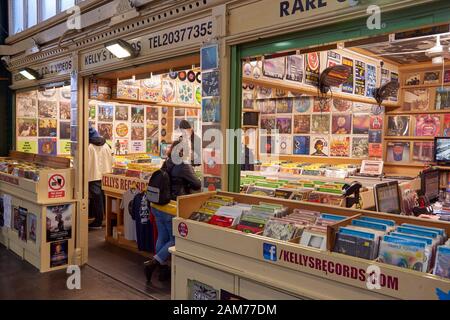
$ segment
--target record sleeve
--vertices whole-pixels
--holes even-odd
[[[441,82],[441,72],[439,71],[429,71],[424,73],[424,84],[437,84]]]
[[[311,139],[311,143],[310,148],[311,156],[315,156],[328,157],[329,155],[330,148],[329,147],[329,142],[327,138],[328,137],[320,136],[312,136]]]
[[[374,158],[379,158],[379,159],[383,158],[383,148],[381,143],[369,143],[369,157]]]
[[[353,114],[353,134],[361,134],[367,135],[369,130],[370,124],[370,118],[369,114]]]
[[[314,134],[329,134],[330,132],[330,121],[331,119],[330,114],[313,114],[311,118],[311,133]]]
[[[388,142],[387,145],[387,162],[388,162],[395,163],[393,162],[401,163],[410,162],[410,143],[408,142]]]
[[[376,245],[374,240],[366,239],[351,235],[337,233],[336,236],[334,251],[340,253],[347,255],[361,258],[371,260],[375,258],[376,254]]]
[[[382,131],[380,130],[369,130],[368,142],[371,143],[381,143],[382,141]]]
[[[278,136],[279,154],[287,155],[292,154],[292,136],[288,135],[280,135]]]
[[[391,77],[390,81],[400,82],[399,81],[399,74],[395,72],[391,71],[390,77]],[[390,97],[389,100],[392,101],[398,101],[398,91],[397,94],[395,97]]]
[[[332,117],[332,134],[351,134],[352,119],[352,115],[350,114],[333,114]]]
[[[381,130],[383,127],[383,116],[379,115],[371,115],[370,118],[370,129],[373,130]]]
[[[304,56],[302,55],[291,55],[286,57],[286,79],[289,80],[299,82],[303,82],[304,72]]]
[[[443,132],[443,136],[447,137],[450,136],[450,114],[445,114],[444,117]]]
[[[424,115],[416,115],[415,135],[418,136],[432,136],[432,137],[440,135],[440,117],[436,115],[422,114]]]
[[[444,87],[446,88],[437,88],[436,91],[436,101],[435,106],[436,110],[439,110],[450,109],[450,88]]]
[[[297,155],[309,155],[310,153],[310,137],[308,136],[294,136],[293,141],[293,153]]]
[[[351,111],[351,110],[353,106],[353,102],[348,100],[336,98],[334,98],[333,101],[333,111],[338,112],[346,112]]]
[[[348,136],[332,136],[330,148],[330,156],[335,157],[350,157],[350,137]]]
[[[332,104],[331,100],[327,100],[319,98],[320,97],[315,97],[314,99],[313,112],[318,113],[327,113],[331,111],[331,104]]]
[[[306,96],[302,97],[298,97],[293,99],[293,108],[295,113],[306,113],[310,112],[314,103],[314,98],[309,96]]]
[[[291,134],[292,132],[292,117],[277,117],[276,122],[277,120],[277,125],[276,123],[277,129],[279,134]]]
[[[294,134],[309,134],[311,129],[311,116],[309,115],[294,115]]]
[[[306,54],[305,58],[306,62],[305,83],[310,85],[317,86],[318,86],[319,75],[320,69],[320,53],[316,52],[312,53],[310,53]]]
[[[414,161],[425,162],[433,162],[434,158],[434,143],[432,142],[413,142],[413,159]]]
[[[274,116],[261,116],[260,124],[260,128],[263,130],[267,130],[267,134],[271,134],[274,129],[275,131],[276,127],[276,117]]]
[[[388,116],[387,131],[386,135],[389,136],[409,136],[410,121],[410,117],[408,116]]]
[[[258,86],[256,90],[257,94],[257,99],[268,99],[272,98],[272,88],[266,87]]]
[[[421,77],[420,73],[413,73],[411,74],[407,74],[406,76],[405,85],[407,86],[420,85],[421,83]]]
[[[367,138],[365,137],[353,137],[352,140],[352,157],[359,158],[364,158],[368,157],[369,153],[369,142]]]
[[[367,64],[366,81],[366,96],[369,97],[374,97],[376,87],[377,83],[377,70],[375,66],[373,65]]]
[[[365,63],[361,61],[355,60],[355,81],[354,94],[359,95],[365,95],[366,83],[366,67]]]
[[[430,102],[430,95],[429,90],[425,88],[426,89],[404,89],[404,101],[403,105],[405,110],[418,111],[422,111],[429,110]]]
[[[286,58],[284,57],[276,57],[278,58],[264,59],[263,64],[263,75],[267,77],[278,79],[284,79],[286,62]]]

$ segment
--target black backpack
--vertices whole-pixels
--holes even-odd
[[[147,191],[147,196],[149,201],[156,204],[161,205],[165,205],[171,202],[171,179],[170,175],[167,171],[163,169],[159,169],[153,173],[150,179]]]

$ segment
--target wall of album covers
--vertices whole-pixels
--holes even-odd
[[[47,155],[69,155],[71,152],[71,127],[70,123],[71,117],[71,97],[70,86],[48,89],[43,91],[33,90],[22,92],[18,92],[16,96],[16,150],[24,152]]]
[[[260,112],[259,127],[268,131],[266,135],[260,135],[259,152],[263,154],[272,154],[328,157],[375,158],[383,158],[382,138],[383,134],[383,109],[374,104],[357,102],[351,99],[357,97],[372,98],[375,88],[391,80],[398,80],[398,70],[380,67],[379,61],[353,53],[348,50],[331,51],[265,59],[243,63],[243,75],[254,79],[279,80],[297,84],[301,87],[315,87],[321,71],[328,67],[339,64],[350,65],[353,71],[352,77],[339,88],[332,88],[333,92],[347,93],[348,98],[333,98],[321,104],[318,97],[303,95],[278,89],[276,80],[273,86],[265,87],[244,83],[243,92],[243,108],[256,110]],[[274,130],[278,130],[279,136],[270,135]],[[399,98],[393,97],[393,102]]]

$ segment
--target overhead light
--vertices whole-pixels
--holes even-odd
[[[439,65],[443,63],[443,58],[442,56],[438,56],[433,58],[432,59],[432,64]]]
[[[41,78],[41,77],[38,72],[30,68],[24,68],[19,71],[19,73],[27,79],[30,80],[36,80]]]
[[[120,59],[123,59],[135,57],[138,55],[138,52],[133,48],[131,44],[123,40],[119,39],[106,43],[104,47],[116,57]]]

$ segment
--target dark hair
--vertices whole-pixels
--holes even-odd
[[[182,129],[192,129],[191,125],[190,124],[187,120],[184,119],[180,121],[179,128]]]

